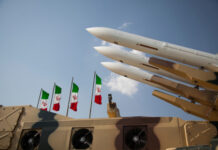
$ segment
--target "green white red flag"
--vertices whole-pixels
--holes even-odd
[[[96,86],[95,93],[95,103],[100,104],[102,104],[101,88],[102,84],[101,82],[101,78],[96,74],[96,84],[95,88]]]
[[[77,111],[78,97],[79,88],[74,82],[73,85],[71,96],[71,103],[70,108],[75,111]]]
[[[40,101],[41,102],[40,107],[41,111],[42,110],[48,111],[47,110],[48,103],[49,93],[45,92],[47,91],[42,90]]]
[[[55,85],[55,90],[54,88],[55,92],[53,106],[53,110],[55,111],[59,111],[60,107],[60,103],[61,97],[62,88],[55,84],[54,87]]]

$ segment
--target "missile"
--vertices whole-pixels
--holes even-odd
[[[218,97],[216,92],[206,91],[202,91],[198,89],[194,88],[169,80],[150,73],[148,73],[137,68],[128,66],[120,63],[115,62],[102,62],[102,65],[113,72],[138,81],[159,88],[176,94],[184,97],[191,100],[191,101],[195,101],[213,108],[218,110]]]
[[[135,67],[125,65],[118,62],[101,62],[102,65],[106,68],[110,70],[115,73],[128,78],[135,80],[148,85],[161,89],[166,91],[173,92],[173,91],[160,85],[153,83],[149,81],[150,79],[153,75],[150,73],[143,71],[142,70]]]
[[[184,110],[185,112],[190,113],[202,118],[212,121],[218,121],[218,111],[216,110],[214,110],[210,107],[202,105],[196,104],[194,104],[182,99],[165,93],[156,90],[152,92],[152,96],[153,95],[167,102],[180,108]]]
[[[182,81],[183,82],[194,84],[198,86],[200,86],[210,90],[217,90],[218,92],[218,87],[216,84],[210,83],[211,81],[218,82],[218,78],[214,72],[201,70],[184,65],[175,63],[170,61],[163,60],[158,58],[152,57],[151,58],[129,52],[126,51],[119,48],[113,47],[101,46],[97,46],[99,47],[94,47],[94,49],[103,55],[117,61],[124,63],[143,69],[147,71],[166,76],[167,77]]]
[[[143,69],[147,71],[166,76],[167,77],[182,81],[183,82],[194,84],[198,86],[204,87],[204,88],[218,91],[218,86],[215,84],[211,83],[213,80],[216,84],[218,81],[217,77],[218,78],[214,72],[201,70],[184,65],[175,63],[170,61],[168,61],[153,57],[150,58],[145,56],[139,55],[120,49],[121,48],[102,46],[97,46],[99,47],[94,47],[94,49],[103,55],[112,59],[115,60]]]
[[[91,28],[87,28],[86,30],[90,33],[99,38],[108,42],[116,44],[130,48],[138,50],[154,55],[170,59],[187,64],[203,68],[214,71],[215,73],[218,69],[218,55],[216,55],[196,50],[189,48],[184,47],[173,44],[168,43],[141,36],[125,32],[109,28],[101,27],[93,27]]]
[[[186,82],[188,81],[181,77],[179,77],[177,76],[172,73],[170,73],[159,68],[151,65],[149,62],[150,58],[145,56],[134,54],[118,48],[102,46],[97,46],[99,47],[94,47],[94,49],[103,55],[117,61],[131,65],[142,69],[147,71],[162,75],[171,78],[182,81],[182,82]]]
[[[205,88],[209,90],[213,90],[218,91],[218,85],[215,84],[218,84],[218,75],[215,73],[214,72],[201,70],[184,65],[175,63],[170,61],[168,61],[153,57],[151,57],[148,62],[149,64],[154,66],[171,73],[176,75],[187,80],[191,83]]]

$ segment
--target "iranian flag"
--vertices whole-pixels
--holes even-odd
[[[50,94],[45,91],[43,89],[41,94],[41,98],[40,102],[41,100],[40,109],[43,110],[47,111],[48,101],[49,95]]]
[[[79,88],[74,82],[73,85],[71,97],[71,104],[70,108],[75,111],[77,111],[78,98],[78,94]]]
[[[62,90],[61,87],[60,87],[56,85],[54,85],[55,87],[55,92],[54,99],[53,110],[55,111],[59,111],[60,107],[61,93]]]
[[[96,83],[95,96],[95,103],[100,104],[102,104],[101,88],[101,79],[96,73]]]

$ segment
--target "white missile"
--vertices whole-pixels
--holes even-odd
[[[141,55],[134,54],[118,48],[113,47],[99,46],[98,47],[94,47],[94,49],[103,55],[117,61],[128,64],[133,66],[138,67],[144,70],[155,73],[161,75],[178,80],[182,81],[183,82],[187,82],[188,84],[187,80],[184,79],[173,74],[163,70],[157,67],[153,66],[150,64],[149,63],[149,59],[151,58]]]
[[[217,96],[215,92],[210,92],[202,90],[201,90],[178,83],[171,80],[166,79],[146,72],[134,67],[125,65],[117,62],[113,63],[114,62],[104,62],[101,64],[110,70],[116,73],[124,76],[144,83],[173,93],[182,96],[186,98],[208,106],[213,107],[218,110],[218,105],[217,100],[218,100]]]
[[[156,40],[141,36],[121,31],[109,28],[101,27],[94,27],[90,28],[85,29],[95,36],[103,40],[120,45],[127,47],[145,52],[151,54],[170,59],[194,66],[206,68],[215,72],[216,71],[218,70],[218,55],[216,55],[188,48],[169,43]]]
[[[141,69],[134,67],[125,65],[121,63],[117,62],[101,62],[102,65],[113,72],[128,78],[144,83],[157,88],[170,92],[175,92],[161,85],[159,85],[150,81],[153,75],[153,74],[143,71]]]

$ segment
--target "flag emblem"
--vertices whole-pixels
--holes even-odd
[[[55,111],[59,111],[60,110],[60,106],[61,94],[62,90],[60,86],[56,85],[54,85],[55,87],[55,92],[54,99],[53,110]]]
[[[101,82],[101,78],[96,74],[96,84],[95,97],[95,103],[100,104],[102,104],[101,88],[101,84],[102,86]]]
[[[78,98],[78,94],[79,88],[74,82],[73,85],[71,96],[71,104],[70,108],[75,111],[77,111]]]
[[[41,100],[40,109],[43,110],[47,111],[48,102],[49,94],[50,93],[45,92],[47,91],[42,90],[41,95],[40,102]]]

